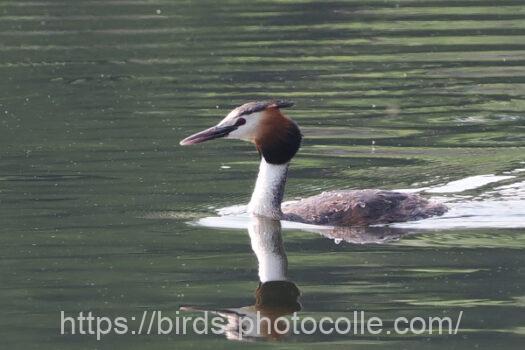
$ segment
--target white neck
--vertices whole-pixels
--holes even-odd
[[[280,220],[282,216],[281,204],[284,194],[284,189],[287,177],[288,163],[282,164],[269,164],[262,156],[258,175],[254,190],[249,204],[248,205],[248,212],[253,215],[270,218],[276,220]]]
[[[259,278],[262,283],[270,281],[283,281],[287,280],[287,258],[285,252],[281,234],[281,226],[280,221],[259,217],[252,217],[248,229],[253,250],[256,255],[259,265]]]

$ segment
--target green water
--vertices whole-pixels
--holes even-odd
[[[387,244],[338,244],[317,234],[294,229],[283,232],[289,262],[288,275],[301,291],[302,316],[337,316],[361,309],[389,321],[398,316],[464,315],[458,335],[399,335],[325,336],[321,334],[291,336],[279,341],[244,343],[213,335],[108,335],[98,342],[93,336],[59,335],[59,310],[73,315],[83,310],[109,316],[138,316],[145,310],[157,310],[174,317],[182,304],[217,309],[252,305],[258,281],[257,263],[245,230],[204,228],[187,223],[214,214],[215,209],[248,202],[259,160],[252,146],[232,140],[181,148],[179,139],[218,122],[231,108],[246,101],[274,97],[293,100],[297,106],[287,111],[302,127],[306,139],[291,168],[285,197],[294,198],[337,188],[409,188],[437,185],[475,175],[512,173],[516,177],[501,184],[520,184],[525,153],[525,10],[524,1],[363,1],[126,1],[1,0],[0,9],[0,333],[5,349],[140,348],[197,348],[232,349],[237,347],[411,349],[517,349],[523,346],[525,329],[525,229],[483,227],[425,231]],[[489,190],[482,188],[465,192],[479,201],[487,197],[505,200],[505,194],[482,195]],[[525,209],[523,192],[517,208]],[[170,212],[169,218],[154,214]]]

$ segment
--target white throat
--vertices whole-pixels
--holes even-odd
[[[283,281],[287,280],[287,258],[285,252],[281,234],[281,226],[280,221],[258,217],[252,217],[248,229],[253,250],[256,255],[259,265],[259,280],[263,283],[270,281]]]
[[[286,181],[288,168],[288,163],[282,164],[269,164],[262,156],[259,171],[254,190],[249,204],[248,205],[248,213],[256,216],[260,216],[276,220],[280,220],[282,216],[281,205],[284,194],[284,189]]]

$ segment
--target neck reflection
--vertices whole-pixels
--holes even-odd
[[[259,279],[262,284],[270,281],[287,281],[287,270],[288,264],[281,233],[281,224],[279,220],[274,220],[261,217],[252,217],[248,226],[248,230],[252,248],[258,260],[258,269]]]

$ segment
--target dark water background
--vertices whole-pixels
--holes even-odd
[[[525,166],[525,4],[521,1],[113,1],[30,1],[1,0],[0,9],[0,332],[5,348],[125,348],[129,349],[270,347],[272,343],[235,343],[218,336],[108,336],[100,342],[89,336],[59,336],[59,309],[72,314],[89,310],[104,315],[138,315],[144,310],[160,310],[173,317],[182,303],[218,309],[253,304],[253,292],[257,285],[257,265],[247,234],[240,230],[200,228],[186,223],[200,217],[214,215],[214,209],[248,202],[259,160],[251,145],[231,141],[186,148],[177,146],[182,137],[218,122],[232,107],[249,100],[276,97],[296,101],[296,107],[288,112],[302,127],[307,138],[291,169],[286,198],[313,194],[326,189],[378,187],[394,189],[440,184],[474,175],[510,173]],[[303,317],[343,316],[354,310],[364,310],[388,320],[398,316],[431,316],[464,314],[459,335],[297,336],[273,345],[284,348],[451,349],[517,349],[523,347],[525,328],[524,229],[466,228],[428,231],[383,245],[339,244],[315,234],[294,230],[284,232],[290,276],[302,292]],[[171,212],[170,219],[146,219],[150,213]],[[524,181],[520,171],[507,185]],[[466,192],[475,198],[487,189]]]

